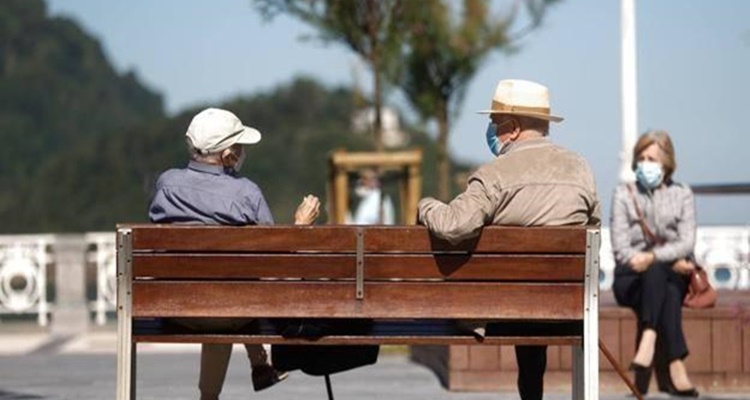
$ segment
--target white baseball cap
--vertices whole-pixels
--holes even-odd
[[[261,139],[261,133],[256,129],[243,125],[239,118],[234,114],[226,110],[215,108],[207,108],[194,116],[187,130],[186,135],[191,145],[202,154],[207,154],[216,153],[228,148],[235,144],[253,144],[258,143]]]

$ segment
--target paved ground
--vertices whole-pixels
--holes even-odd
[[[51,337],[42,331],[10,332],[0,325],[0,400],[43,399],[113,399],[115,391],[115,338],[112,330],[95,331],[82,337]],[[335,375],[332,379],[336,399],[454,399],[458,400],[517,399],[516,393],[452,393],[443,389],[434,375],[424,367],[409,362],[404,354],[383,354],[376,365]],[[138,399],[197,399],[196,380],[198,369],[199,347],[195,345],[140,345],[138,361]],[[288,381],[260,393],[254,393],[250,382],[248,365],[239,345],[235,346],[223,399],[326,399],[324,378],[308,376],[294,371]],[[750,399],[750,395],[729,395],[711,394],[703,399]],[[544,398],[551,400],[570,399],[568,393],[553,393]],[[632,399],[623,394],[604,394],[605,400]],[[665,394],[650,398],[668,398]]]

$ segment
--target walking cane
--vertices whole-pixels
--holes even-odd
[[[642,394],[641,394],[627,376],[625,372],[619,364],[614,358],[608,350],[600,338],[598,343],[600,349],[608,360],[611,365],[613,366],[620,377],[626,384],[629,388],[635,397],[639,400],[643,400]]]

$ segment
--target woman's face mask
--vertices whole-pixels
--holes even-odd
[[[653,161],[639,161],[635,171],[636,179],[644,186],[650,189],[653,189],[657,187],[662,183],[663,177],[663,168],[660,163]]]

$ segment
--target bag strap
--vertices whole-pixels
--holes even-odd
[[[659,245],[663,244],[664,240],[654,234],[648,226],[646,222],[645,217],[639,205],[635,196],[634,188],[632,184],[627,184],[628,191],[633,202],[640,226],[645,237],[654,244]]]

